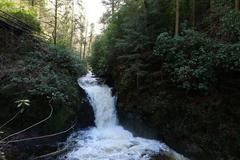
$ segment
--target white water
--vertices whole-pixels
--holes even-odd
[[[185,159],[184,157],[178,154],[170,149],[164,144],[154,140],[150,140],[133,136],[130,132],[126,130],[118,124],[118,120],[116,115],[115,104],[115,99],[112,95],[111,89],[106,85],[98,84],[97,79],[93,77],[94,76],[90,73],[85,76],[79,79],[79,85],[84,89],[88,96],[89,101],[93,108],[95,116],[95,121],[96,127],[92,128],[72,134],[68,139],[68,143],[75,142],[74,149],[59,159],[76,160],[148,160],[154,155],[161,153],[166,153],[174,157],[179,160]]]

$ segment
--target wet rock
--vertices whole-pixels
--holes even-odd
[[[77,127],[82,128],[86,128],[92,126],[94,126],[95,125],[94,120],[95,120],[94,113],[92,107],[89,102],[87,98],[87,96],[85,92],[81,89],[80,88],[81,92],[81,96],[82,94],[84,98],[82,99],[81,103],[77,109],[77,113],[78,125]]]

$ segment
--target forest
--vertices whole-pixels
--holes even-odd
[[[0,0],[0,141],[0,160],[56,159],[61,160],[141,160],[238,160],[240,151],[240,42],[240,0],[100,0],[104,11],[96,24],[89,21],[85,11],[85,0]],[[170,149],[155,151],[153,148],[163,141]],[[143,141],[134,137],[145,137]],[[94,5],[98,0],[91,0]],[[97,28],[101,25],[100,34]],[[92,12],[99,9],[94,7]]]

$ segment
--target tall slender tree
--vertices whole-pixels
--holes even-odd
[[[75,27],[75,22],[74,7],[75,7],[74,3],[75,5],[74,0],[72,0],[71,11],[72,9],[71,18],[71,29],[70,44],[71,49],[73,46],[74,33]]]
[[[115,12],[115,0],[112,0],[111,8],[112,16]]]
[[[78,15],[76,22],[76,32],[75,32],[77,37],[78,53],[79,51],[80,58],[82,58],[83,50],[84,34],[85,24],[85,20],[84,9],[82,0],[77,0],[77,5],[76,3],[78,10],[76,11],[78,11],[77,15]]]
[[[79,22],[79,50],[80,56],[82,59],[84,55],[83,54],[84,40],[84,34],[86,29],[85,26],[85,16],[81,16]]]
[[[117,5],[116,2],[117,4],[117,0],[103,0],[102,3],[106,6],[107,6],[111,8],[111,14],[113,15],[115,13],[115,9]]]
[[[57,43],[57,32],[58,18],[58,0],[55,0],[54,9],[54,26],[53,39],[55,46]]]
[[[118,11],[119,7],[120,9],[121,4],[125,3],[126,0],[102,0],[103,5],[106,6],[107,10],[103,15],[101,18],[101,22],[104,24],[106,24],[111,17],[113,16],[116,11]]]
[[[180,19],[180,0],[176,0],[176,10],[175,25],[175,36],[178,36],[179,34],[179,25],[180,21],[179,23]]]
[[[31,0],[31,5],[34,6],[35,4],[35,0]]]
[[[87,42],[88,32],[88,22],[86,22],[86,24],[85,29],[86,27],[85,32],[84,40],[83,49],[83,57],[81,58],[86,58]]]
[[[240,0],[235,0],[235,8],[238,12],[240,9]]]
[[[89,42],[88,51],[89,55],[91,52],[91,47],[93,39],[94,33],[94,25],[95,24],[91,23],[90,28]]]
[[[192,0],[192,27],[195,28],[196,20],[196,0]]]

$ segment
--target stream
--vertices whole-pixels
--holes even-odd
[[[120,125],[119,125],[115,107],[116,101],[116,97],[112,96],[111,88],[104,84],[100,84],[97,79],[90,73],[79,79],[78,84],[79,82],[80,87],[84,89],[88,97],[88,99],[93,109],[95,117],[95,127],[90,128],[85,130],[81,130],[72,134],[67,140],[66,144],[74,143],[73,149],[66,153],[66,154],[59,157],[59,160],[149,160],[152,156],[156,155],[163,154],[171,155],[174,159],[179,160],[188,160],[185,157],[177,153],[171,149],[165,144],[158,141],[138,137],[134,137],[130,132],[126,130]]]

